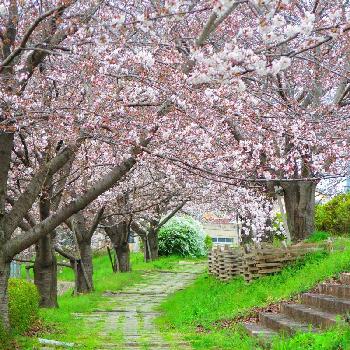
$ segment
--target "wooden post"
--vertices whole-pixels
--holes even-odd
[[[111,263],[112,269],[112,270],[115,274],[116,271],[115,266],[111,252],[109,246],[107,246],[108,255]]]

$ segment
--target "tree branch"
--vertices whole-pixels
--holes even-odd
[[[174,208],[172,212],[165,217],[164,219],[159,222],[155,229],[155,231],[157,231],[164,225],[173,217],[174,217],[177,212],[180,211],[187,202],[187,200],[181,203],[175,208]]]
[[[102,206],[98,211],[95,216],[92,224],[88,232],[88,237],[91,238],[96,230],[101,219],[103,215],[105,208],[105,206]]]
[[[39,169],[37,173],[33,177],[29,183],[25,191],[22,193],[14,204],[10,212],[5,216],[4,221],[4,230],[6,234],[10,236],[22,220],[32,206],[34,202],[37,198],[40,193],[43,184],[45,180],[48,176],[51,176],[61,168],[65,164],[66,164],[75,152],[78,146],[76,144],[67,147],[59,154]]]
[[[54,249],[55,251],[65,258],[71,261],[75,261],[76,259],[76,257],[60,248],[57,246],[55,246]]]
[[[18,48],[17,48],[9,55],[7,57],[0,65],[0,72],[12,62],[22,51],[26,46],[27,43],[29,39],[32,34],[42,21],[53,14],[53,13],[61,11],[65,9],[71,5],[71,3],[67,3],[65,4],[60,6],[54,9],[48,11],[36,19],[28,29],[24,35],[20,44]]]
[[[147,230],[138,223],[134,221],[131,224],[131,229],[137,233],[140,237],[146,237],[147,235]]]
[[[2,58],[5,59],[11,54],[11,48],[15,41],[17,32],[18,17],[18,13],[17,0],[11,0],[10,3],[8,12],[9,12],[8,20],[5,33],[4,36],[2,40],[3,44],[2,51]]]
[[[73,200],[65,206],[60,209],[38,224],[29,231],[14,238],[5,244],[4,250],[7,255],[7,259],[11,260],[12,257],[24,250],[33,244],[39,239],[53,230],[62,223],[66,221],[69,217],[83,209],[100,195],[112,187],[118,182],[132,169],[136,162],[136,158],[149,143],[151,141],[153,134],[157,128],[154,128],[151,136],[141,141],[139,145],[133,147],[132,152],[133,155],[114,168],[99,180],[94,183],[85,193]]]

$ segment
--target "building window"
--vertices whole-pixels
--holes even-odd
[[[223,237],[212,237],[212,242],[215,243],[224,244],[228,243],[232,243],[234,242],[233,238]]]

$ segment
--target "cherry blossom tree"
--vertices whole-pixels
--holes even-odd
[[[349,132],[347,116],[349,111],[349,7],[346,1],[298,1],[294,0],[208,1],[171,0],[161,2],[133,0],[105,1],[55,0],[44,2],[5,0],[0,8],[0,104],[0,316],[4,324],[8,326],[7,287],[10,261],[15,255],[33,244],[37,246],[36,274],[38,286],[55,285],[54,231],[61,223],[79,220],[75,215],[124,178],[144,156],[149,161],[167,163],[180,169],[175,178],[185,172],[195,178],[245,189],[237,191],[236,198],[260,198],[251,187],[257,187],[264,193],[270,193],[281,187],[284,193],[289,227],[294,240],[302,239],[313,230],[314,195],[316,185],[320,179],[345,175],[349,158]],[[160,209],[152,230],[158,226],[167,209]],[[43,304],[56,306],[53,293]],[[16,236],[14,232],[19,227],[26,231]],[[250,201],[250,213],[250,217],[256,206]],[[262,212],[269,206],[261,204]],[[255,231],[263,230],[259,223]]]
[[[314,199],[316,185],[321,179],[342,176],[346,173],[349,155],[349,136],[347,115],[349,108],[348,63],[349,7],[346,2],[308,1],[272,1],[217,1],[210,10],[199,11],[183,20],[174,20],[175,31],[166,33],[169,41],[178,44],[173,48],[167,48],[162,51],[171,51],[174,74],[169,74],[171,97],[181,118],[175,133],[168,137],[174,144],[181,139],[187,147],[163,149],[154,156],[168,159],[192,172],[201,172],[214,179],[220,177],[236,185],[245,185],[249,183],[264,185],[272,192],[280,186],[284,193],[289,229],[294,240],[303,239],[313,231]]]
[[[93,179],[91,186],[66,205],[50,213],[44,202],[50,194],[52,182],[59,171],[75,157],[81,146],[91,136],[82,127],[75,127],[73,133],[59,135],[59,129],[67,125],[57,120],[57,115],[51,109],[52,103],[46,105],[45,99],[50,91],[44,89],[47,76],[41,77],[46,64],[56,51],[65,51],[64,42],[68,41],[78,32],[79,28],[89,22],[100,6],[100,2],[85,2],[81,4],[75,1],[51,2],[47,11],[31,1],[25,2],[9,1],[1,9],[1,34],[2,54],[0,67],[1,89],[1,104],[0,159],[1,164],[0,179],[0,208],[1,213],[0,230],[0,314],[3,325],[8,328],[8,311],[7,288],[10,262],[14,256],[46,236],[47,240],[40,243],[42,247],[47,243],[49,247],[43,249],[43,254],[50,255],[50,236],[54,229],[72,215],[78,212],[121,179],[135,164],[138,156],[142,151],[141,147],[146,146],[150,141],[149,135],[140,140],[139,146],[131,147],[131,151],[125,151],[117,163],[112,164],[103,176]],[[40,213],[40,221],[31,227],[28,223],[28,213],[40,195],[44,204]],[[6,209],[6,200],[12,183],[17,184],[18,196],[9,200],[14,204]],[[37,149],[47,151],[41,163],[31,162],[29,157],[45,154]],[[15,229],[20,226],[26,226],[26,232],[13,237]],[[19,159],[27,171],[23,174],[20,167],[14,167]],[[37,97],[37,88],[43,88],[43,94]],[[24,181],[15,177],[20,174],[25,175]],[[28,141],[34,141],[32,148],[28,147]],[[73,116],[77,106],[74,103],[72,110]],[[54,298],[49,298],[49,307]],[[76,120],[66,119],[74,124]],[[36,112],[42,113],[37,118]],[[54,63],[49,68],[53,69]]]

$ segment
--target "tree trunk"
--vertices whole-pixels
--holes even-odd
[[[57,296],[57,263],[56,258],[53,247],[52,240],[53,239],[52,234],[40,239],[36,245],[36,257],[34,265],[34,282],[38,289],[40,296],[40,306],[47,308],[53,308],[58,307]]]
[[[94,287],[93,286],[93,265],[92,258],[91,239],[78,242],[79,246],[81,260],[77,264],[76,287],[77,293],[88,293],[92,291]]]
[[[8,181],[11,159],[11,153],[13,148],[14,138],[14,133],[6,131],[0,131],[0,326],[7,330],[10,328],[9,322],[8,305],[8,294],[7,290],[8,286],[8,281],[10,274],[10,263],[4,256],[4,246],[10,237],[4,230],[4,218],[6,214],[5,207],[6,207],[5,202],[6,202]],[[4,120],[0,115],[0,121]]]
[[[315,200],[315,193],[317,182],[315,181],[287,181],[280,184],[284,191],[284,197],[288,226],[291,236],[292,241],[297,242],[305,239],[311,235],[314,231]]]
[[[105,231],[110,239],[114,248],[116,254],[115,271],[120,272],[127,272],[131,270],[130,263],[130,252],[129,245],[128,241],[130,233],[130,222],[125,220],[123,221],[105,228]]]
[[[156,231],[152,230],[150,230],[147,235],[147,237],[144,241],[144,252],[145,262],[157,260],[158,256],[158,236]]]
[[[0,328],[3,327],[7,331],[10,327],[9,321],[8,302],[8,281],[10,274],[10,263],[6,262],[0,255]]]
[[[120,272],[127,272],[131,271],[130,262],[130,250],[128,241],[124,241],[119,245],[114,247],[116,254],[116,267],[115,271]]]

